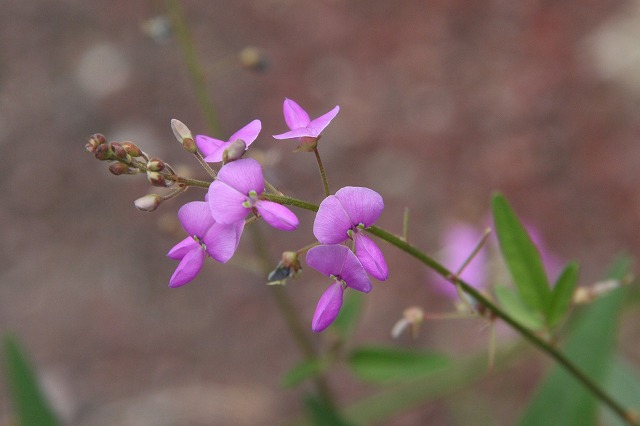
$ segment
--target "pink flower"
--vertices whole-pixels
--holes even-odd
[[[228,163],[221,168],[215,181],[211,183],[208,192],[208,200],[212,216],[217,221],[224,224],[232,224],[243,220],[249,212],[253,211],[263,217],[265,221],[275,228],[282,230],[295,230],[299,222],[297,216],[286,207],[273,202],[261,199],[261,195],[264,191],[264,180],[261,166],[256,160],[248,158],[235,161]]]
[[[318,302],[312,323],[312,331],[320,332],[329,326],[336,318],[342,304],[344,287],[348,287],[366,293],[372,291],[372,285],[362,265],[358,259],[348,247],[341,245],[322,245],[311,248],[307,253],[306,260],[308,265],[334,280],[333,284],[326,290]]]
[[[323,130],[327,127],[332,120],[339,112],[339,106],[337,106],[330,111],[311,121],[307,112],[303,109],[293,100],[286,98],[283,105],[283,111],[286,123],[290,129],[290,131],[277,135],[273,135],[274,138],[279,139],[304,138],[318,138]]]
[[[219,223],[212,217],[207,202],[189,202],[181,207],[178,213],[179,220],[189,236],[173,247],[169,252],[167,256],[180,262],[170,280],[169,287],[179,287],[193,280],[202,268],[207,254],[219,262],[225,263],[232,257],[236,250],[244,227],[244,222],[242,221],[229,225]]]
[[[348,239],[355,240],[355,254],[367,272],[379,280],[386,280],[388,276],[388,269],[383,254],[376,244],[361,231],[374,224],[384,208],[383,199],[378,193],[368,188],[360,187],[344,187],[336,192],[336,194],[325,198],[320,205],[314,223],[313,232],[320,243],[327,244],[338,244]]]
[[[236,132],[226,141],[219,140],[205,135],[197,135],[195,141],[197,146],[203,154],[206,162],[221,162],[223,159],[223,154],[226,148],[232,143],[237,140],[240,139],[244,141],[247,147],[253,143],[257,137],[261,129],[261,121],[256,119]]]

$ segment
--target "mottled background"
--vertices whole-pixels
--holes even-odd
[[[640,254],[640,145],[640,3],[633,1],[332,0],[322,1],[270,0],[206,1],[185,1],[185,10],[207,77],[208,87],[227,135],[257,117],[263,120],[263,132],[253,147],[264,161],[269,179],[290,195],[320,202],[322,190],[312,156],[290,153],[296,142],[273,140],[270,135],[286,130],[280,108],[285,97],[296,99],[315,117],[339,103],[341,112],[324,134],[320,145],[333,190],[346,185],[370,186],[382,194],[387,205],[379,224],[399,233],[403,208],[411,208],[411,240],[431,253],[438,253],[441,230],[451,221],[485,222],[492,190],[502,189],[519,213],[540,230],[550,251],[582,264],[582,285],[598,279],[617,252]],[[209,263],[194,284],[171,290],[166,285],[176,263],[163,255],[183,236],[176,231],[175,212],[184,201],[203,197],[197,190],[149,215],[135,210],[132,201],[150,189],[143,178],[112,176],[82,148],[89,134],[102,131],[110,140],[130,140],[177,166],[198,166],[177,144],[168,125],[171,118],[180,118],[196,133],[207,132],[177,40],[150,34],[149,20],[166,14],[163,1],[4,0],[0,4],[0,188],[0,332],[16,332],[26,345],[59,412],[72,425],[138,425],[273,424],[299,415],[300,390],[280,390],[280,376],[300,358],[261,276],[238,267],[251,264],[251,241],[245,235],[234,265]],[[486,350],[487,333],[478,322],[429,322],[417,341],[390,339],[389,330],[406,306],[417,303],[434,312],[451,310],[451,303],[429,287],[425,269],[390,246],[383,246],[392,273],[388,282],[378,284],[368,300],[356,340],[437,350],[456,355]],[[513,424],[550,362],[532,350],[526,360],[452,397],[424,404],[387,424]],[[273,232],[261,223],[275,265],[282,250],[298,248],[312,241],[312,215],[300,211],[302,227],[291,234]],[[308,321],[327,280],[308,270],[287,288]],[[341,370],[330,378],[344,403],[372,391]],[[236,54],[247,45],[261,48],[271,64],[264,73],[240,68]],[[637,328],[624,328],[622,350],[632,361],[640,359]],[[0,425],[9,423],[7,393],[0,387]],[[638,316],[626,315],[626,324],[637,323]]]

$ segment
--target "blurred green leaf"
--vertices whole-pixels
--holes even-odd
[[[573,295],[578,278],[578,274],[579,270],[578,265],[574,262],[570,262],[564,269],[558,278],[553,289],[547,318],[549,327],[554,327],[564,316],[571,305]]]
[[[282,377],[281,382],[284,387],[290,388],[296,386],[305,380],[319,376],[326,370],[327,364],[321,360],[317,359],[313,359],[311,360],[304,360],[298,363],[292,368]]]
[[[545,327],[541,314],[523,302],[518,292],[511,288],[501,285],[496,285],[494,288],[494,293],[499,302],[501,307],[506,310],[508,314],[514,318],[518,322],[524,326],[532,330],[539,330]]]
[[[333,330],[341,336],[343,340],[348,340],[356,325],[360,314],[364,298],[364,294],[353,291],[348,291],[345,295],[345,299],[341,308],[338,316],[332,325]]]
[[[504,196],[500,194],[495,194],[492,201],[493,216],[501,251],[516,286],[520,293],[522,300],[533,308],[546,315],[551,297],[551,292],[541,258],[538,250]]]
[[[565,349],[565,354],[576,366],[597,383],[602,383],[607,375],[614,351],[616,330],[620,311],[624,301],[625,288],[619,288],[588,306],[577,319],[575,328],[569,337]],[[557,425],[573,425],[588,426],[597,424],[597,402],[591,393],[572,376],[559,366],[555,366],[545,382],[541,385],[520,422],[520,426]],[[620,279],[627,273],[628,261],[619,260],[609,277]]]
[[[340,415],[339,413],[323,400],[313,395],[307,395],[305,398],[305,407],[307,416],[313,426],[350,426],[351,424],[346,422]]]
[[[613,363],[607,382],[606,387],[607,391],[618,401],[629,409],[633,410],[637,413],[640,413],[640,376],[636,368],[627,362],[621,359],[616,359]],[[608,410],[602,412],[605,425],[617,426],[625,426],[628,425],[618,417]]]
[[[363,347],[355,349],[346,361],[354,374],[364,381],[379,382],[400,382],[421,379],[440,371],[450,365],[449,359],[443,355],[411,350],[382,347]]]
[[[26,426],[43,426],[58,425],[59,422],[46,400],[39,386],[34,369],[29,363],[17,338],[6,334],[3,339],[5,368],[8,391],[13,404],[17,425]]]

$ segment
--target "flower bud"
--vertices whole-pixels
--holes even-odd
[[[87,144],[85,145],[85,149],[89,152],[95,152],[97,148],[101,145],[106,144],[106,138],[101,134],[96,134],[92,135],[89,139]]]
[[[129,172],[129,168],[126,164],[119,162],[114,162],[109,165],[109,170],[112,174],[117,175],[128,174]]]
[[[139,147],[133,143],[129,141],[126,141],[121,143],[121,145],[127,154],[134,158],[139,157],[143,155],[142,152]]]
[[[147,162],[147,166],[146,166],[149,171],[155,172],[159,172],[164,170],[165,168],[165,163],[161,160],[157,158],[152,158]]]
[[[392,337],[397,338],[401,335],[404,330],[410,327],[411,329],[413,338],[417,338],[419,331],[420,326],[423,321],[425,316],[422,308],[416,306],[407,308],[403,312],[403,317],[396,323],[392,329],[391,333]]]
[[[119,159],[128,162],[132,159],[130,157],[127,153],[125,149],[122,145],[122,144],[117,142],[113,142],[109,144],[114,153],[114,156]]]
[[[247,147],[245,142],[241,139],[238,139],[233,142],[224,150],[223,155],[223,164],[237,160],[242,158],[242,157],[246,151]]]
[[[281,260],[276,268],[267,276],[267,285],[285,285],[288,278],[294,277],[302,270],[297,252],[287,251],[283,252]]]
[[[94,154],[95,158],[102,161],[114,159],[114,154],[109,144],[101,144],[95,149]]]
[[[239,52],[239,57],[240,63],[242,67],[251,70],[260,72],[265,71],[268,67],[268,61],[264,53],[261,49],[252,46],[248,46],[243,49]]]
[[[148,180],[151,184],[151,185],[159,187],[166,187],[168,186],[165,178],[161,173],[153,171],[147,171],[146,175]]]
[[[157,209],[160,204],[162,203],[163,199],[159,195],[155,194],[149,194],[145,196],[138,199],[133,202],[136,208],[142,211],[151,212]]]
[[[196,146],[194,141],[193,136],[189,128],[185,124],[180,121],[176,119],[171,119],[171,127],[175,137],[183,146],[186,150],[192,153],[196,153]]]

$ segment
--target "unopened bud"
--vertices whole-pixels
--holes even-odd
[[[134,158],[142,156],[142,152],[139,147],[133,143],[129,141],[126,141],[121,143],[121,145],[127,154]]]
[[[267,276],[267,285],[282,285],[286,284],[286,279],[294,277],[302,270],[297,252],[287,251],[283,252],[281,260],[276,268]]]
[[[188,152],[194,155],[197,151],[197,146],[194,140],[190,138],[186,138],[182,141],[182,145],[184,149]]]
[[[89,139],[87,144],[85,145],[85,149],[89,152],[95,152],[97,148],[101,145],[106,144],[106,139],[104,135],[100,134],[96,134],[92,135]]]
[[[252,46],[248,46],[243,49],[239,52],[239,59],[242,67],[251,70],[260,72],[265,71],[268,67],[268,61],[264,53],[261,49]]]
[[[160,204],[162,203],[163,199],[159,195],[155,194],[149,194],[145,196],[138,199],[133,202],[136,208],[142,211],[151,212],[157,209]]]
[[[153,171],[147,171],[146,175],[148,180],[151,184],[151,185],[159,187],[166,187],[168,186],[165,178],[161,173]]]
[[[131,158],[130,157],[121,143],[116,142],[112,142],[110,145],[114,153],[114,156],[119,159],[122,160],[129,162]]]
[[[165,164],[162,160],[155,158],[151,158],[147,163],[147,170],[154,172],[159,172],[164,170],[165,168]]]
[[[129,168],[126,164],[119,162],[114,162],[109,165],[109,170],[112,174],[117,175],[128,174],[129,172]]]
[[[237,160],[242,158],[242,157],[246,151],[247,147],[243,139],[238,139],[233,142],[224,150],[223,155],[223,164]]]
[[[185,124],[180,121],[176,119],[171,119],[171,127],[174,134],[177,140],[182,144],[185,139],[189,139],[193,140],[193,136],[189,128]]]
[[[109,144],[101,144],[95,149],[94,154],[95,158],[102,161],[114,159],[114,154]]]

